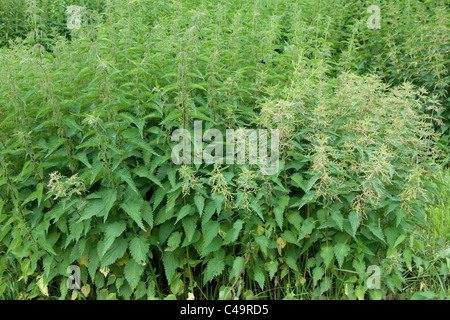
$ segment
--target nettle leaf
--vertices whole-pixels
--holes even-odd
[[[202,228],[204,235],[204,242],[203,246],[206,247],[210,244],[213,239],[217,236],[220,228],[220,224],[216,221],[209,221],[209,222],[205,224]]]
[[[139,194],[139,192],[131,176],[129,169],[123,169],[115,171],[118,176],[123,180],[121,181],[125,181],[136,194]]]
[[[351,211],[348,217],[350,224],[352,228],[353,232],[352,236],[354,237],[356,234],[358,228],[360,224],[360,218],[357,212],[355,211]]]
[[[131,240],[129,245],[130,253],[134,260],[138,263],[142,263],[147,261],[147,254],[149,251],[149,244],[148,239],[143,236],[139,236],[141,237],[135,237]]]
[[[174,232],[176,233],[172,233],[169,238],[167,244],[168,247],[167,247],[166,251],[173,251],[177,249],[180,245],[182,234],[179,232]]]
[[[103,200],[99,199],[95,200],[92,200],[87,203],[82,211],[80,221],[91,219],[93,216],[99,217],[103,216],[104,212],[104,207]]]
[[[385,243],[385,240],[383,232],[381,228],[377,225],[372,223],[368,225],[368,228],[372,233],[374,235],[384,243]]]
[[[335,222],[338,227],[342,232],[343,228],[344,219],[341,213],[337,211],[332,211],[331,213],[331,217]]]
[[[278,265],[279,265],[277,261],[272,261],[265,263],[265,267],[268,272],[269,272],[269,276],[270,280],[272,280],[278,270]]]
[[[105,267],[110,265],[114,263],[119,259],[122,258],[126,251],[128,247],[128,241],[124,239],[120,238],[117,238],[111,246],[106,252],[101,259],[101,267]]]
[[[177,217],[175,224],[182,219],[188,215],[192,212],[193,212],[193,210],[192,206],[188,204],[188,205],[183,206],[180,211]]]
[[[312,190],[314,191],[309,191],[303,196],[301,200],[298,201],[289,207],[295,207],[299,209],[299,210],[306,204],[312,203],[315,201],[316,197],[316,191]]]
[[[153,195],[151,201],[153,201],[153,210],[157,209],[156,208],[162,201],[167,194],[167,190],[164,188],[157,188],[157,189]]]
[[[324,268],[320,267],[321,266],[317,266],[313,269],[312,273],[313,275],[313,281],[315,287],[319,281],[322,279],[325,274],[325,272]]]
[[[259,271],[255,271],[254,275],[254,279],[259,285],[261,290],[263,290],[264,289],[265,277],[264,273],[262,271],[258,270]]]
[[[263,235],[256,237],[255,240],[256,242],[259,246],[264,255],[267,255],[267,250],[269,245],[269,241],[267,237]]]
[[[133,219],[142,230],[146,231],[146,229],[144,225],[143,224],[141,213],[141,204],[136,202],[128,202],[126,203],[122,203],[120,206],[128,215],[129,216]]]
[[[120,236],[126,229],[126,223],[124,222],[113,222],[115,223],[108,224],[105,229],[105,239],[103,247],[101,254],[101,256],[105,256],[104,255],[114,242],[116,238]]]
[[[236,241],[243,226],[244,222],[245,221],[239,220],[237,220],[233,225],[233,226],[227,233],[224,239],[223,245],[227,245]]]
[[[195,195],[194,198],[194,202],[198,210],[200,217],[202,216],[204,207],[205,201],[204,197],[200,195]]]
[[[209,201],[204,210],[204,213],[202,217],[202,225],[203,225],[207,223],[211,220],[210,219],[216,211],[216,206],[214,202],[213,201]]]
[[[287,205],[289,204],[289,196],[285,195],[283,195],[279,200],[274,209],[274,213],[275,219],[281,230],[282,228],[283,230],[284,212],[285,210]]]
[[[223,260],[215,257],[208,261],[208,262],[204,272],[204,282],[209,282],[219,275],[221,275],[225,267],[225,264]]]
[[[152,228],[154,227],[154,222],[153,211],[151,206],[149,202],[143,200],[141,208],[142,216],[143,220]]]
[[[126,264],[124,268],[124,274],[125,278],[133,291],[137,286],[143,273],[145,268],[142,264],[135,261],[136,260],[130,259]]]
[[[334,252],[339,264],[339,267],[342,267],[342,265],[346,257],[350,251],[350,246],[345,243],[342,242],[337,244],[334,247]]]
[[[171,283],[171,282],[179,263],[175,253],[174,253],[170,251],[164,251],[162,260],[165,271],[166,277],[168,282]]]
[[[182,224],[185,231],[186,237],[188,242],[191,242],[194,235],[197,227],[197,223],[198,217],[194,216],[190,217],[189,217],[182,220]]]
[[[321,249],[320,254],[324,261],[324,264],[326,268],[327,268],[331,267],[332,263],[334,260],[334,252],[333,247],[329,246],[323,246]]]
[[[299,235],[298,240],[299,241],[303,239],[306,235],[311,234],[315,226],[315,222],[313,218],[311,217],[303,221]]]
[[[140,166],[133,169],[133,173],[142,178],[146,178],[148,179],[157,185],[161,188],[163,188],[163,186],[157,177],[152,174],[148,169],[142,166]]]
[[[107,220],[109,213],[111,209],[114,205],[117,199],[117,195],[114,189],[106,189],[101,193],[102,195],[104,209],[103,210],[104,222]]]
[[[243,257],[239,256],[240,257],[236,257],[233,263],[233,265],[229,275],[229,280],[235,279],[240,276],[242,270],[244,266],[245,259]]]

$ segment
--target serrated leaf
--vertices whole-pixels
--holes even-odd
[[[256,271],[254,274],[254,279],[259,285],[262,291],[264,288],[265,278],[264,273],[260,271]]]
[[[120,206],[127,214],[129,216],[133,219],[142,230],[146,231],[145,227],[143,224],[141,213],[141,206],[139,203],[133,202],[132,203],[128,202],[129,203],[122,203]]]
[[[221,259],[216,258],[212,258],[212,259],[208,261],[207,266],[205,269],[204,273],[204,281],[205,283],[209,282],[219,275],[221,275],[225,267],[225,262]]]
[[[142,218],[152,229],[154,225],[153,211],[151,206],[149,202],[143,200],[141,209],[142,213]]]
[[[353,231],[353,235],[351,236],[355,236],[358,228],[360,224],[360,218],[357,212],[355,211],[351,211],[348,217],[351,227]]]
[[[334,256],[333,247],[329,246],[323,246],[321,249],[320,254],[324,261],[324,263],[325,267],[329,268],[331,265],[334,259]]]
[[[196,206],[200,216],[201,217],[203,213],[204,205],[205,201],[204,197],[199,195],[195,195],[194,198],[194,202]]]
[[[191,213],[193,208],[192,207],[192,206],[188,204],[184,206],[183,206],[179,212],[177,216],[177,218],[175,224],[182,219]]]
[[[162,260],[167,280],[170,284],[176,270],[178,267],[178,261],[175,254],[172,252],[168,251],[164,251]]]
[[[374,224],[369,224],[371,225],[368,225],[369,230],[379,239],[385,242],[385,240],[384,235],[382,230],[378,225]]]
[[[331,213],[331,217],[336,224],[342,232],[343,228],[343,223],[344,219],[341,213],[337,211],[332,211]]]
[[[142,263],[147,261],[147,254],[149,250],[149,243],[148,241],[145,237],[141,236],[139,237],[134,237],[131,241],[129,245],[130,251],[130,253],[134,260],[138,263]]]
[[[316,266],[313,270],[312,272],[313,276],[313,280],[314,286],[316,286],[318,281],[322,279],[325,273],[324,269],[322,267],[318,266]]]
[[[311,234],[315,226],[315,222],[312,217],[309,218],[303,221],[301,227],[298,239],[298,241],[302,240],[306,235]]]
[[[345,258],[350,251],[350,246],[345,243],[341,242],[334,246],[334,252],[337,260],[339,264],[339,267],[342,267],[343,261],[344,263]]]
[[[182,224],[185,231],[186,237],[188,242],[191,242],[193,237],[196,230],[198,217],[194,216],[190,217],[189,217],[182,220]]]
[[[104,207],[103,200],[99,199],[95,199],[97,200],[92,200],[87,203],[84,208],[81,215],[80,221],[82,221],[90,219],[95,216],[97,217],[101,217],[103,215],[104,211]]]
[[[132,259],[126,263],[126,264],[124,268],[124,274],[125,278],[133,291],[137,286],[144,270],[145,269],[143,265],[139,263]]]
[[[223,245],[227,245],[236,241],[238,237],[244,223],[242,220],[237,220],[233,225],[233,226],[227,233],[224,239]]]
[[[285,195],[283,195],[279,200],[274,209],[274,213],[275,219],[280,229],[283,229],[284,213],[285,209],[289,202],[289,196]]]
[[[265,262],[265,267],[268,272],[269,272],[269,276],[270,280],[272,280],[278,270],[278,262],[276,261],[271,261],[266,263]]]
[[[126,251],[128,247],[128,243],[126,239],[117,238],[114,242],[110,249],[107,250],[101,259],[101,267],[105,267],[110,265],[114,263],[119,259],[122,258]]]
[[[128,169],[124,169],[116,171],[117,175],[130,186],[133,191],[137,194],[139,194],[139,192],[134,182]]]
[[[107,220],[109,213],[111,209],[114,205],[117,199],[117,195],[114,189],[107,189],[102,192],[103,206],[104,206],[103,210],[104,222]]]
[[[244,265],[244,261],[245,261],[243,257],[239,256],[240,257],[236,257],[233,263],[233,265],[229,276],[229,280],[236,279],[240,274],[242,270]]]
[[[220,227],[219,223],[216,221],[210,221],[204,225],[202,229],[203,229],[204,235],[204,242],[203,246],[205,247],[209,245],[211,242],[217,235],[219,231]]]

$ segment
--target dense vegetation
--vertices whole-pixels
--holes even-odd
[[[0,297],[7,299],[387,299],[447,299],[449,294],[450,247],[449,242],[450,174],[448,169],[450,125],[449,71],[449,9],[445,1],[314,1],[176,0],[168,1],[120,0],[89,1],[5,0],[0,5]],[[275,175],[262,175],[258,164],[175,165],[171,160],[172,132],[180,127],[193,131],[193,120],[202,120],[205,129],[278,129],[280,133],[280,167]],[[67,30],[66,5],[77,4],[87,7],[80,30]],[[74,291],[67,289],[68,266],[80,266],[82,288]],[[381,8],[381,29],[367,28],[367,7],[375,4]],[[380,288],[367,286],[371,265],[381,270]]]

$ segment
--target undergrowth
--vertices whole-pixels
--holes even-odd
[[[170,1],[116,0],[76,2],[89,10],[80,30],[66,30],[65,2],[21,1],[15,11],[9,1],[3,2],[0,11],[15,28],[1,29],[0,72],[0,297],[7,299],[448,299],[449,239],[449,172],[444,167],[448,157],[448,14],[443,1],[415,2],[404,1],[381,3],[383,21],[381,30],[366,29],[368,1],[266,1]],[[193,133],[195,120],[201,120],[204,129],[279,129],[280,149],[279,171],[272,175],[263,175],[258,164],[173,164],[171,132],[181,127]],[[74,290],[67,289],[68,266],[80,266],[82,288]],[[373,266],[380,269],[380,287],[368,287]],[[26,17],[31,24],[19,24]]]

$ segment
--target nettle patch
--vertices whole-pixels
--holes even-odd
[[[105,20],[83,24],[71,33],[71,41],[56,35],[48,52],[37,33],[29,35],[25,44],[15,43],[0,52],[0,73],[5,82],[0,89],[0,295],[18,298],[181,299],[334,298],[383,298],[401,291],[408,260],[404,246],[412,217],[420,219],[432,188],[422,178],[433,175],[439,151],[434,147],[439,136],[433,129],[439,122],[440,105],[408,84],[388,88],[379,78],[340,71],[325,58],[332,48],[320,31],[307,28],[308,17],[298,19],[302,7],[294,1],[226,2],[207,4],[199,1],[194,11],[191,1],[163,2],[149,8],[144,1],[116,1],[107,1]],[[201,120],[205,130],[265,130],[277,133],[278,166],[276,172],[262,173],[259,163],[250,161],[248,152],[234,155],[229,162],[174,163],[172,153],[179,143],[171,138],[174,131],[182,129],[195,136],[195,121]],[[322,40],[311,43],[305,52],[306,34],[313,32]],[[211,144],[200,138],[204,150]]]

